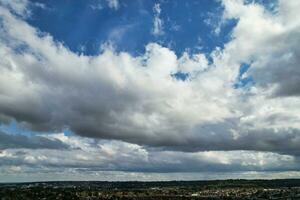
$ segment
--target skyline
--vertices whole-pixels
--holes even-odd
[[[0,0],[0,182],[64,180],[186,180],[257,178],[300,178],[300,172],[300,46],[300,0],[204,0],[200,1],[136,0],[80,0],[76,1]]]

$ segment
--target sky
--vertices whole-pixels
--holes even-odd
[[[0,0],[0,182],[52,181],[57,180],[141,181],[162,180],[200,180],[241,178],[250,179],[300,178],[300,13],[300,1],[296,0],[99,0],[56,1],[30,0]]]

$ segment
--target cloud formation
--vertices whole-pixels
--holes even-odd
[[[299,43],[299,25],[300,27],[299,15],[296,10],[300,8],[300,2],[296,1],[279,1],[276,13],[269,12],[262,7],[256,4],[251,4],[245,5],[238,1],[224,1],[225,11],[225,17],[234,18],[240,20],[233,31],[233,39],[226,47],[229,55],[235,55],[233,57],[242,61],[249,61],[253,62],[248,74],[254,77],[257,86],[268,90],[272,96],[299,96],[299,66],[299,48],[297,44]]]
[[[223,0],[224,10],[223,20],[237,19],[237,23],[232,32],[232,39],[222,48],[217,48],[208,55],[201,53],[191,54],[184,52],[180,57],[172,50],[156,43],[150,43],[146,46],[144,55],[134,56],[126,52],[118,52],[110,46],[103,46],[100,54],[95,56],[79,55],[70,50],[47,33],[43,33],[28,24],[17,12],[25,13],[22,9],[2,3],[0,7],[0,58],[0,122],[7,123],[15,120],[25,128],[37,131],[59,132],[67,128],[79,136],[75,138],[57,135],[55,140],[38,136],[30,140],[26,137],[9,135],[2,133],[2,165],[6,163],[25,166],[35,165],[84,169],[155,172],[177,171],[204,171],[208,169],[217,171],[244,170],[299,170],[300,136],[300,101],[299,96],[300,72],[299,68],[300,56],[299,38],[300,34],[299,1],[279,1],[276,11],[267,10],[264,6],[254,3],[245,3],[240,0]],[[154,35],[162,32],[162,23],[159,18],[161,10],[159,4],[155,4]],[[253,77],[253,83],[236,88],[237,81],[248,77]],[[250,68],[240,75],[240,68],[243,63],[249,64]],[[187,79],[183,80],[173,75],[177,73],[187,74]],[[60,154],[58,149],[67,147],[76,148]],[[98,139],[114,140],[104,144],[98,143]],[[80,136],[97,140],[87,139],[82,142],[76,141]],[[36,148],[47,148],[40,151],[27,150]],[[20,157],[19,152],[32,158]],[[22,147],[26,150],[16,150]]]
[[[23,135],[18,135],[8,134],[1,131],[0,132],[0,149],[10,149],[8,148],[16,149],[20,148],[35,149],[67,149],[68,145],[65,144],[59,140],[55,139],[51,139],[41,136],[34,136],[30,137]]]
[[[153,9],[154,14],[153,27],[152,34],[156,36],[158,36],[164,34],[163,27],[163,22],[161,18],[160,17],[161,12],[161,8],[159,3],[155,3]]]
[[[0,88],[1,94],[0,102],[1,118],[3,122],[15,119],[28,128],[35,130],[52,131],[61,130],[66,127],[83,136],[108,139],[116,139],[144,145],[180,148],[184,150],[236,150],[289,151],[297,152],[299,141],[299,101],[298,97],[280,98],[271,98],[274,95],[287,93],[297,95],[297,59],[297,48],[295,41],[289,42],[277,38],[297,34],[299,24],[290,20],[291,14],[287,15],[282,7],[291,5],[281,2],[276,16],[257,4],[244,4],[240,1],[224,1],[225,10],[223,18],[236,18],[240,20],[233,31],[233,40],[226,44],[224,50],[215,50],[211,55],[213,63],[209,64],[204,54],[190,55],[185,54],[179,59],[172,50],[153,43],[146,45],[146,54],[135,57],[125,52],[116,53],[111,47],[104,47],[103,53],[96,56],[77,55],[69,50],[60,43],[54,41],[51,36],[40,32],[5,9],[1,7],[2,29],[0,56],[2,57],[1,64]],[[253,76],[256,83],[254,87],[235,89],[234,84],[237,79],[240,63],[252,60],[251,69],[245,74]],[[182,81],[171,75],[179,71],[189,73],[188,80]],[[286,60],[276,55],[288,47],[290,56]],[[289,71],[294,78],[278,79],[276,74],[283,75]],[[288,85],[295,85],[296,89],[284,90]],[[292,5],[289,10],[296,9],[298,5]],[[276,65],[269,65],[279,59]]]
[[[118,10],[120,6],[119,3],[119,1],[117,0],[107,0],[108,6],[113,9]]]
[[[12,165],[19,166],[25,170],[31,170],[32,166],[38,166],[47,171],[55,169],[71,169],[87,171],[115,171],[138,172],[155,172],[159,173],[166,172],[215,172],[256,171],[297,170],[299,165],[299,159],[296,159],[292,156],[276,154],[277,153],[265,153],[249,151],[243,151],[239,152],[233,151],[221,152],[217,151],[188,153],[183,152],[165,151],[158,151],[154,149],[149,149],[139,145],[115,141],[106,141],[96,142],[92,139],[84,139],[77,136],[66,136],[62,134],[47,135],[49,139],[55,139],[60,141],[71,148],[69,150],[47,149],[34,150],[28,149],[11,149],[3,150],[0,155],[1,166],[10,166]]]

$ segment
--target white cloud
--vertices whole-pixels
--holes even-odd
[[[118,10],[120,6],[119,1],[120,0],[106,0],[108,4],[109,7],[113,9]]]
[[[28,17],[26,16],[30,15],[30,11],[27,8],[27,7],[29,3],[27,0],[13,0],[15,1],[9,0],[0,0],[0,5],[1,5],[9,9],[13,12],[20,16],[24,17]]]
[[[101,3],[96,3],[98,4],[91,4],[90,7],[91,9],[96,11],[104,9],[103,8],[103,7]]]
[[[160,4],[156,3],[157,4],[154,4],[153,10],[154,14],[153,27],[152,34],[156,36],[162,35],[164,34],[163,27],[163,21],[160,17],[161,11]]]
[[[236,1],[224,2],[226,17],[239,17],[239,23],[233,31],[234,39],[226,45],[224,50],[215,50],[212,54],[213,64],[209,64],[204,54],[190,55],[185,53],[179,58],[169,49],[154,43],[147,44],[145,55],[134,57],[125,52],[117,53],[110,47],[104,47],[104,53],[92,57],[74,54],[61,44],[53,42],[51,35],[40,37],[38,32],[23,21],[16,18],[6,10],[2,8],[3,28],[6,33],[0,53],[4,59],[1,60],[1,91],[4,95],[0,100],[1,113],[5,119],[12,117],[31,129],[51,131],[68,127],[78,134],[91,137],[119,139],[135,143],[176,148],[199,150],[210,150],[237,149],[289,152],[296,148],[299,129],[298,116],[299,98],[279,99],[268,99],[270,91],[255,85],[250,91],[242,88],[238,90],[233,87],[238,75],[240,63],[253,60],[253,67],[259,62],[259,55],[272,52],[266,43],[271,38],[283,32],[284,27],[276,22],[261,6],[254,4],[244,5]],[[285,148],[269,143],[268,139],[273,132],[275,142],[281,140],[282,134],[286,134],[287,140]],[[171,76],[178,71],[189,73],[189,80],[184,82]],[[19,44],[28,47],[21,54],[13,51]],[[252,34],[247,30],[254,25],[254,20],[256,26],[266,29],[262,35],[260,29],[251,28]],[[263,136],[255,134],[263,131],[268,132]],[[255,144],[257,139],[263,140],[260,144]],[[251,143],[245,143],[245,139],[251,139]]]
[[[7,98],[2,98],[2,113],[8,118],[14,113],[20,113],[18,120],[34,129],[48,130],[67,126],[79,134],[87,134],[94,137],[115,138],[139,142],[147,141],[151,144],[163,142],[172,134],[175,143],[180,142],[183,130],[189,131],[192,126],[209,120],[220,121],[233,115],[227,106],[229,99],[217,100],[217,96],[221,94],[219,90],[228,90],[228,94],[235,92],[230,85],[225,86],[223,82],[216,77],[220,75],[218,71],[213,70],[201,75],[193,82],[183,82],[175,80],[171,75],[178,70],[178,63],[176,55],[172,51],[157,44],[147,44],[145,56],[133,57],[126,53],[117,54],[111,48],[105,49],[103,54],[93,57],[79,56],[71,52],[59,44],[53,42],[51,36],[39,37],[34,29],[23,22],[16,19],[7,12],[3,11],[4,25],[10,41],[14,41],[14,45],[25,44],[29,50],[19,54],[13,51],[14,46],[5,43],[0,53],[7,58],[1,61],[3,75],[0,80],[3,84],[2,91],[11,99],[10,104],[19,104],[12,107],[8,105]],[[22,93],[17,92],[18,88],[22,88]],[[51,103],[45,103],[51,99]],[[22,94],[22,98],[17,97]]]
[[[299,1],[279,1],[279,6],[275,14],[266,10],[261,6],[257,4],[244,5],[241,1],[224,1],[225,8],[225,17],[233,18],[237,18],[239,21],[233,32],[234,40],[226,45],[226,52],[234,62],[239,61],[243,62],[248,61],[253,62],[248,74],[253,76],[257,85],[258,86],[268,90],[275,96],[291,96],[300,94],[299,87],[299,71],[297,66],[299,63],[299,48],[296,44],[298,43],[300,22],[298,12],[300,5]]]
[[[50,35],[41,33],[21,19],[17,17],[6,7],[0,7],[1,24],[0,50],[0,119],[3,123],[15,119],[25,127],[35,130],[57,131],[68,127],[78,135],[93,138],[125,140],[124,143],[115,142],[100,144],[95,148],[92,139],[80,139],[58,135],[54,137],[71,146],[72,151],[45,150],[41,151],[26,150],[25,153],[32,156],[25,160],[15,156],[13,164],[33,162],[41,162],[47,165],[84,168],[88,167],[105,170],[142,170],[146,171],[165,170],[171,168],[175,171],[192,171],[201,166],[215,166],[216,170],[231,168],[247,170],[281,169],[286,171],[299,169],[298,161],[300,140],[299,57],[300,50],[298,46],[300,21],[298,16],[299,4],[294,1],[279,1],[278,13],[271,13],[258,4],[245,4],[241,1],[224,0],[223,4],[225,8],[224,19],[237,18],[238,22],[232,33],[233,39],[225,45],[224,49],[216,48],[211,55],[213,62],[209,63],[204,53],[191,55],[184,53],[180,58],[171,50],[155,43],[147,44],[145,55],[133,56],[125,52],[116,53],[112,47],[103,47],[103,53],[95,56],[78,55],[54,40]],[[251,63],[251,67],[243,76],[253,76],[255,83],[252,87],[233,88],[238,77],[241,63]],[[177,80],[172,74],[179,71],[190,74],[186,81]],[[162,32],[162,21],[154,22],[153,35]],[[160,20],[161,7],[157,3],[154,8],[156,18]],[[119,167],[115,161],[125,160],[128,165]],[[143,146],[158,147],[157,152],[149,151]],[[51,156],[47,161],[43,159],[45,155]],[[15,149],[9,151],[10,155],[16,153]],[[16,51],[22,45],[23,52]],[[142,169],[138,166],[150,166]],[[93,160],[96,156],[100,160]],[[180,151],[195,152],[186,153]]]

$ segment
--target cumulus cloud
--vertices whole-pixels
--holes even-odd
[[[91,138],[114,139],[131,143],[123,146],[119,144],[101,144],[99,150],[93,150],[87,154],[82,149],[91,147],[84,145],[75,151],[66,151],[64,155],[49,150],[24,152],[35,157],[35,162],[39,161],[36,157],[46,154],[55,158],[43,160],[45,166],[88,167],[104,170],[110,169],[128,171],[156,171],[169,169],[175,171],[191,171],[209,169],[237,169],[254,170],[273,169],[295,170],[299,167],[297,159],[300,142],[300,123],[299,74],[299,48],[297,44],[299,36],[298,4],[293,1],[279,1],[278,12],[274,13],[257,4],[246,4],[237,0],[224,0],[224,20],[234,18],[238,20],[236,27],[232,30],[232,40],[225,45],[224,49],[217,48],[209,56],[213,62],[208,61],[207,56],[201,53],[192,55],[185,53],[179,57],[172,50],[155,43],[147,44],[145,55],[133,56],[125,52],[116,52],[112,47],[105,47],[100,55],[92,56],[79,55],[71,51],[62,44],[54,41],[51,35],[43,33],[31,26],[4,7],[0,8],[1,25],[0,52],[0,120],[5,123],[16,119],[22,126],[33,130],[56,131],[68,128],[78,135]],[[233,87],[238,79],[241,63],[251,63],[250,69],[242,76],[252,76],[255,83],[252,87]],[[180,80],[172,75],[178,72],[188,73],[188,78],[184,81]],[[252,156],[254,161],[268,162],[253,166],[249,164],[242,165]],[[60,140],[76,146],[76,141],[61,137]],[[158,20],[161,8],[156,4],[154,8]],[[160,32],[163,24],[161,20],[157,25]],[[18,157],[16,163],[27,163]],[[149,151],[145,148],[155,148],[158,151]],[[6,150],[13,155],[17,150]],[[65,156],[73,157],[73,161],[64,158]],[[126,164],[118,166],[117,161]],[[96,161],[91,158],[97,157],[100,161]],[[114,157],[116,160],[104,160]],[[284,166],[283,161],[290,164]],[[59,161],[65,160],[64,165]]]
[[[1,60],[1,91],[3,95],[1,99],[1,111],[3,120],[15,119],[30,129],[52,131],[67,127],[78,134],[92,137],[121,139],[130,142],[154,145],[163,145],[169,143],[181,143],[193,125],[210,121],[223,121],[226,117],[230,117],[235,114],[230,110],[229,99],[217,98],[220,94],[219,90],[226,90],[233,96],[236,91],[229,85],[225,85],[223,81],[217,78],[219,70],[213,70],[201,75],[195,81],[185,82],[179,81],[170,75],[178,70],[178,59],[173,51],[154,43],[147,45],[145,55],[134,57],[125,52],[117,53],[111,48],[105,49],[104,53],[96,57],[80,56],[71,52],[60,44],[54,42],[50,35],[40,37],[38,32],[27,24],[17,19],[8,12],[3,9],[3,31],[7,33],[6,38],[2,40],[3,45],[0,54],[7,59]],[[22,53],[16,52],[15,49],[21,45],[27,46]],[[8,37],[10,42],[6,42]]]
[[[300,92],[298,86],[300,82],[299,75],[299,49],[298,45],[300,25],[299,14],[295,11],[300,9],[300,1],[278,1],[277,14],[266,10],[261,5],[255,4],[250,4],[246,5],[239,1],[223,1],[225,8],[225,17],[238,19],[239,21],[233,32],[234,40],[229,43],[226,47],[229,55],[234,59],[243,61],[252,60],[253,62],[248,74],[254,77],[257,86],[270,90],[273,96],[299,96]]]

